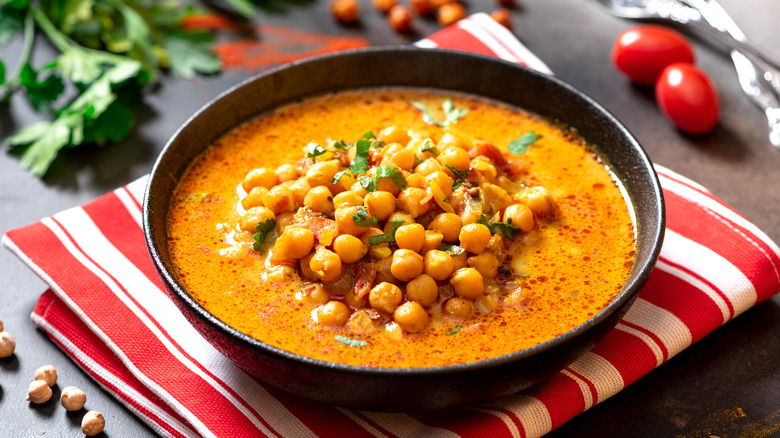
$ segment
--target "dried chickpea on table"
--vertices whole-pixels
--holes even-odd
[[[503,124],[504,137],[522,134],[512,153],[466,132],[486,132],[483,117],[519,117],[515,110],[480,101],[445,99],[441,111],[430,109],[416,99],[439,103],[438,96],[419,92],[358,95],[344,92],[302,104],[299,115],[294,105],[236,130],[198,160],[178,190],[168,225],[172,237],[202,224],[210,242],[196,245],[188,239],[169,239],[182,281],[201,304],[241,331],[276,346],[313,357],[374,366],[408,366],[417,353],[441,355],[438,363],[458,363],[470,355],[477,359],[502,354],[549,339],[594,314],[619,291],[633,256],[633,226],[622,196],[598,158],[563,131],[537,118],[529,118],[526,130]],[[563,141],[576,152],[565,160],[589,160],[577,194],[605,196],[604,208],[588,199],[589,209],[581,214],[583,223],[572,222],[575,194],[557,201],[551,182],[571,180],[564,175],[549,179],[542,170],[538,175],[525,148],[557,149]],[[589,234],[600,235],[581,249],[601,259],[594,248],[608,246],[613,237],[587,222],[622,211],[623,216],[611,233],[621,233],[623,249],[607,258],[615,277],[588,292],[571,291],[568,282],[597,280],[572,278],[560,270],[580,249],[565,246],[580,245]],[[207,181],[227,178],[214,172],[254,153],[237,143],[280,144],[275,166],[253,168],[239,175],[231,171],[234,193],[206,193]],[[324,129],[339,140],[297,141],[278,135],[294,125],[300,139]],[[447,359],[444,350],[469,345],[468,336],[481,336],[470,341],[495,343],[480,353],[461,351]],[[358,128],[362,134],[342,138],[332,121],[341,120],[352,133]],[[195,252],[206,252],[211,260],[200,270]],[[559,316],[545,317],[545,311],[560,306],[559,299],[566,301]],[[343,352],[338,343],[364,348],[362,352]],[[536,300],[533,289],[543,296],[545,287],[557,296]],[[382,352],[367,353],[370,348],[387,351],[388,359],[376,359]],[[294,123],[311,116],[312,128]],[[540,265],[554,266],[542,275],[534,271]],[[225,278],[207,274],[216,270],[227,273]],[[569,259],[549,263],[555,254]],[[512,340],[494,341],[500,333]]]

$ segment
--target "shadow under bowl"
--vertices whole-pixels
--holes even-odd
[[[147,187],[143,215],[145,237],[152,260],[170,296],[184,315],[205,338],[246,372],[287,391],[315,400],[363,410],[404,411],[442,409],[501,397],[529,387],[564,367],[589,349],[617,324],[633,302],[656,262],[663,238],[665,215],[661,188],[652,166],[641,146],[621,123],[593,100],[564,82],[522,66],[481,55],[437,49],[432,50],[409,47],[364,49],[334,54],[295,63],[266,72],[235,86],[202,108],[182,126],[165,147],[155,165]],[[192,298],[178,280],[167,246],[166,218],[172,193],[191,160],[224,134],[242,123],[274,108],[309,96],[345,89],[381,87],[400,86],[452,90],[496,99],[572,126],[588,142],[595,145],[628,192],[636,220],[637,234],[637,253],[635,263],[619,295],[600,312],[576,328],[540,345],[490,360],[449,366],[410,369],[368,368],[321,361],[297,355],[268,345],[236,330],[212,315]]]

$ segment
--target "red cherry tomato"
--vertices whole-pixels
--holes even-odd
[[[662,72],[656,83],[655,93],[657,102],[663,112],[680,130],[693,134],[703,134],[712,130],[718,121],[719,101],[717,91],[709,77],[702,71],[691,64],[677,63],[669,66]]]
[[[692,46],[684,36],[677,32],[665,27],[654,25],[643,25],[625,31],[618,36],[612,50],[612,60],[614,65],[634,82],[649,85],[654,84],[658,76],[668,65],[678,62],[694,63],[694,54]]]

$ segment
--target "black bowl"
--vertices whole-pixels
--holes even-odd
[[[235,86],[204,107],[184,124],[166,146],[155,165],[148,185],[144,206],[144,233],[152,259],[171,297],[185,316],[205,338],[246,372],[283,389],[308,398],[338,405],[368,410],[403,411],[439,409],[493,399],[519,391],[560,370],[589,349],[611,329],[626,312],[649,275],[659,254],[664,228],[664,205],[658,179],[643,149],[627,130],[609,113],[587,96],[557,79],[515,64],[484,56],[460,52],[403,47],[366,49],[329,55],[277,68]],[[245,121],[282,104],[316,94],[343,89],[380,86],[407,86],[453,90],[484,96],[524,108],[575,127],[588,142],[595,144],[625,186],[631,199],[638,227],[638,243],[636,261],[619,296],[602,311],[578,327],[545,343],[498,358],[459,365],[411,369],[369,368],[325,362],[296,355],[265,344],[234,329],[211,314],[190,297],[177,279],[168,249],[165,219],[174,188],[192,159],[223,134]]]

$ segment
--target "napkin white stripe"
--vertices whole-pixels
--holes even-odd
[[[625,387],[623,378],[619,371],[613,364],[603,357],[597,354],[591,352],[587,352],[568,367],[590,381],[596,387],[598,398],[597,396],[596,404],[614,395]]]
[[[415,436],[437,438],[455,438],[459,436],[445,429],[434,427],[424,424],[416,419],[411,415],[400,413],[389,413],[361,411],[362,415],[396,436],[403,437]]]
[[[472,20],[477,23],[494,37],[498,43],[510,50],[520,63],[539,71],[551,75],[553,74],[547,65],[527,48],[506,28],[498,24],[490,16],[485,13],[477,13],[470,16],[467,20]]]
[[[342,413],[348,418],[357,424],[362,427],[368,432],[374,436],[380,438],[392,438],[394,435],[389,435],[382,432],[375,427],[368,421],[364,418],[362,413],[359,414],[357,411],[353,411],[348,409],[337,407],[336,409]]]
[[[118,285],[112,280],[97,266],[75,247],[74,243],[70,240],[65,231],[51,218],[44,218],[41,222],[52,232],[71,255],[82,265],[102,281],[139,319],[155,335],[157,340],[177,358],[181,361],[183,355],[172,347],[169,343],[138,308],[120,291]],[[91,327],[107,346],[137,378],[147,384],[152,391],[160,397],[171,401],[172,407],[175,411],[187,419],[199,433],[205,436],[216,436],[202,423],[200,419],[155,381],[139,370],[122,349],[117,346],[112,339],[103,332],[98,326],[91,324],[90,319],[75,303],[68,298],[69,307],[75,312],[80,313],[81,319]],[[184,364],[198,375],[193,364]],[[65,299],[66,295],[62,293],[61,298]]]
[[[173,437],[178,436],[198,438],[198,434],[187,426],[168,414],[152,401],[96,362],[79,348],[58,330],[37,314],[33,313],[30,319],[56,341],[60,347],[67,351],[76,360],[92,374],[96,375],[96,380],[103,389],[111,393],[115,397],[126,401],[125,406],[140,417],[144,418],[145,422],[160,435]],[[162,421],[180,435],[175,435],[160,425]],[[138,406],[144,407],[141,410]]]
[[[665,355],[655,340],[651,336],[644,332],[633,327],[628,326],[621,321],[615,327],[615,329],[620,330],[633,336],[636,337],[646,344],[656,358],[656,367],[663,363]]]
[[[672,313],[667,310],[657,306],[639,297],[624,317],[623,321],[638,325],[655,334],[662,342],[668,354],[666,360],[668,360],[676,354],[691,345],[692,341],[692,336],[690,330],[685,323]]]
[[[495,53],[497,57],[506,60],[517,63],[523,63],[492,35],[476,22],[470,19],[463,19],[454,25],[468,32]]]
[[[573,372],[569,369],[565,369],[560,372],[574,381],[578,385],[580,390],[582,394],[584,405],[584,410],[586,410],[593,406],[595,402],[593,395],[590,388],[585,380]]]

